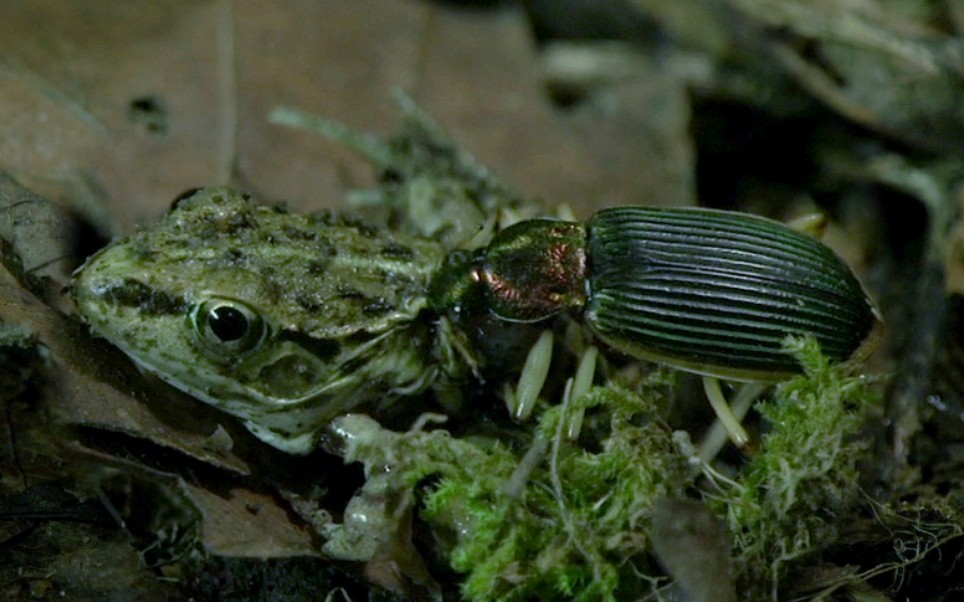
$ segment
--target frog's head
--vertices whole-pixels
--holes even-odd
[[[391,273],[397,285],[386,295],[384,265],[375,268],[339,255],[361,253],[359,227],[290,215],[276,209],[253,204],[232,189],[204,189],[180,201],[158,225],[117,241],[95,255],[76,273],[72,288],[78,311],[94,331],[120,348],[140,365],[180,389],[244,420],[249,429],[265,442],[291,453],[307,453],[314,446],[318,433],[332,417],[357,404],[425,378],[425,366],[405,343],[401,327],[419,310],[419,279],[410,274]],[[373,294],[379,301],[401,299],[390,306],[372,304]],[[411,295],[402,289],[411,284]]]

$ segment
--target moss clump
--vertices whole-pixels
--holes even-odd
[[[444,476],[426,499],[423,516],[439,530],[450,532],[449,557],[452,567],[466,575],[462,590],[465,598],[473,601],[543,599],[612,600],[643,595],[664,577],[652,560],[650,533],[653,502],[659,498],[678,496],[695,481],[672,442],[672,431],[653,418],[657,393],[638,395],[612,385],[596,388],[569,408],[554,406],[541,415],[538,437],[549,442],[548,461],[533,470],[520,495],[509,495],[506,486],[518,464],[507,456],[497,467],[490,463],[479,470],[466,463],[436,467]],[[735,574],[740,599],[777,599],[779,587],[795,561],[835,544],[840,516],[857,515],[863,509],[856,464],[866,446],[858,436],[871,398],[864,378],[847,376],[837,367],[829,365],[813,340],[793,339],[787,345],[805,366],[805,374],[778,386],[773,399],[757,406],[771,428],[748,464],[732,479],[718,479],[719,490],[705,495],[707,504],[724,519],[732,538]],[[604,405],[611,417],[608,433],[594,453],[564,441],[561,431],[565,413]]]
[[[551,407],[541,415],[535,446],[543,444],[548,459],[534,467],[519,489],[510,484],[518,481],[517,462],[478,467],[463,463],[441,469],[444,476],[428,496],[422,514],[437,530],[451,535],[448,556],[453,569],[466,574],[462,589],[465,598],[473,601],[542,599],[593,600],[617,600],[637,596],[651,587],[642,575],[654,573],[648,559],[650,518],[654,499],[678,493],[691,482],[682,457],[675,452],[669,428],[654,419],[653,399],[611,385],[594,389],[568,406]],[[570,412],[605,406],[610,418],[608,433],[600,442],[598,451],[591,452],[566,440],[563,427]],[[493,468],[495,473],[479,474]]]
[[[738,478],[726,487],[721,497],[712,496],[709,502],[726,521],[734,542],[735,565],[741,599],[777,599],[781,581],[792,561],[834,544],[842,515],[856,514],[861,500],[857,464],[866,448],[865,442],[859,438],[866,410],[872,399],[864,378],[845,376],[839,367],[829,365],[813,340],[789,339],[787,345],[805,367],[805,374],[777,386],[774,400],[758,404],[758,410],[773,429],[762,437],[760,448]]]
[[[638,394],[610,383],[562,405],[550,406],[541,413],[527,454],[521,457],[496,441],[451,437],[447,431],[415,429],[401,434],[388,431],[367,417],[359,417],[368,427],[355,426],[345,459],[365,461],[369,478],[365,487],[372,501],[403,498],[386,492],[420,492],[404,499],[421,499],[418,515],[433,531],[441,558],[463,577],[462,597],[473,602],[527,600],[620,600],[659,596],[671,580],[654,560],[652,540],[653,506],[661,500],[681,500],[703,488],[705,504],[728,526],[738,600],[776,599],[788,593],[785,578],[794,570],[820,565],[820,554],[838,543],[837,525],[867,513],[857,480],[857,462],[865,448],[859,436],[870,399],[865,379],[846,376],[838,367],[830,366],[812,341],[794,340],[788,344],[804,365],[806,373],[778,387],[773,399],[757,406],[771,427],[745,467],[728,479],[703,464],[708,481],[697,482],[700,463],[685,433],[674,433],[657,418],[657,404],[663,401],[666,386],[655,379],[641,385]],[[343,525],[349,543],[361,539],[355,531],[381,517],[388,524],[407,514],[376,506],[366,509],[364,525]],[[589,412],[595,419],[580,443],[569,441],[565,430],[575,412]],[[730,586],[726,570],[715,587]],[[718,554],[726,554],[727,544],[721,544]]]

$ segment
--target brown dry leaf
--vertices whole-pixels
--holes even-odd
[[[172,0],[147,3],[131,3],[113,0],[99,3],[4,2],[0,10],[5,35],[0,36],[0,115],[7,126],[0,140],[0,162],[28,187],[51,198],[89,206],[105,198],[113,200],[108,217],[111,225],[123,227],[150,217],[181,189],[212,181],[222,181],[230,169],[232,149],[223,145],[225,122],[221,62],[210,59],[223,49],[217,42],[225,14],[221,4]],[[169,126],[164,133],[149,130],[131,116],[138,103],[152,99],[168,115]]]
[[[24,272],[35,278],[47,277],[60,286],[68,280],[76,234],[74,224],[55,206],[42,197],[22,187],[0,169],[0,238],[9,243],[21,261]]]
[[[619,109],[607,112],[594,110],[565,114],[553,108],[544,89],[541,59],[521,10],[511,6],[488,12],[455,9],[431,3],[392,0],[358,11],[372,2],[338,1],[276,13],[270,21],[254,19],[252,4],[239,9],[239,37],[256,43],[239,47],[240,80],[252,79],[242,86],[241,137],[263,151],[238,164],[243,177],[248,177],[265,196],[292,199],[302,208],[339,204],[345,189],[367,184],[370,169],[338,146],[308,134],[262,126],[265,113],[277,104],[292,105],[345,122],[358,129],[384,133],[392,132],[399,117],[387,94],[393,87],[404,90],[451,133],[456,142],[518,191],[554,203],[564,202],[589,208],[616,203],[653,201],[648,193],[665,173],[649,169],[653,138],[674,136],[683,150],[673,168],[690,178],[693,159],[689,156],[686,101],[677,96],[683,110],[664,112],[651,120],[670,124],[658,127],[639,127],[651,114],[647,101],[628,95],[615,104]],[[691,204],[693,188],[673,183],[673,190],[655,196],[660,204]],[[305,55],[313,73],[290,69]],[[665,81],[648,87],[650,99],[661,95]]]
[[[269,125],[265,115],[276,104],[296,105],[370,131],[390,132],[399,119],[388,96],[394,86],[407,91],[452,132],[456,140],[519,190],[555,202],[600,204],[644,200],[649,175],[646,128],[620,128],[620,113],[565,116],[552,109],[541,86],[539,58],[521,11],[513,6],[496,11],[468,11],[412,0],[340,0],[321,3],[304,0],[289,3],[167,0],[134,4],[120,0],[67,4],[51,1],[9,0],[0,6],[4,35],[0,36],[0,81],[0,162],[28,187],[51,198],[76,203],[113,233],[153,220],[186,188],[234,182],[269,199],[287,199],[298,209],[338,206],[345,190],[371,181],[367,167],[346,151],[314,136]],[[655,195],[664,202],[689,202],[687,189]],[[686,140],[685,118],[673,134]],[[645,107],[629,116],[630,123],[646,113]],[[596,134],[595,123],[610,126]],[[684,172],[691,167],[687,158],[680,167]]]
[[[261,558],[280,558],[294,556],[317,556],[318,552],[312,545],[310,534],[292,523],[287,509],[281,506],[276,499],[265,494],[235,487],[226,494],[218,495],[207,489],[184,483],[185,494],[197,505],[203,520],[202,542],[209,553],[222,556]]]
[[[250,1],[214,0],[102,1],[95,3],[65,3],[52,0],[5,0],[0,13],[0,166],[39,195],[79,208],[102,233],[121,234],[157,218],[181,191],[198,186],[234,183],[268,200],[286,200],[296,211],[341,205],[346,190],[372,184],[371,169],[351,152],[317,136],[268,124],[267,113],[278,104],[294,105],[372,132],[391,133],[400,119],[389,94],[396,86],[415,98],[465,148],[521,192],[548,200],[592,207],[619,202],[689,203],[692,199],[692,160],[686,131],[688,115],[682,87],[674,82],[621,89],[615,111],[589,110],[563,114],[554,109],[543,90],[540,59],[521,9],[512,4],[495,11],[466,11],[435,3],[408,0]],[[58,376],[46,400],[59,422],[101,435],[96,441],[146,441],[234,474],[254,472],[246,456],[230,446],[246,438],[239,425],[199,403],[171,401],[155,395],[119,352],[86,336],[84,329],[42,304],[4,271],[0,276],[0,318],[31,327],[51,353],[51,374]],[[306,536],[272,496],[234,488],[225,496],[198,484],[183,485],[204,515],[204,543],[213,553],[244,556],[281,556],[311,552]],[[680,103],[657,128],[648,122],[647,103]],[[668,145],[674,148],[655,170],[651,158]],[[110,459],[99,449],[81,448],[89,458]],[[49,254],[56,247],[47,239],[36,242]],[[675,177],[670,185],[658,186],[668,170]]]
[[[296,556],[318,556],[309,533],[292,520],[289,506],[269,493],[247,489],[242,486],[220,484],[214,489],[187,481],[197,475],[180,476],[171,471],[149,467],[143,463],[123,458],[76,443],[69,443],[64,447],[87,465],[115,469],[106,471],[88,469],[81,476],[91,489],[109,490],[118,489],[118,483],[112,479],[119,473],[123,475],[121,488],[134,494],[122,503],[145,513],[141,505],[148,505],[151,518],[148,525],[137,525],[138,529],[150,528],[156,538],[170,537],[172,533],[188,533],[198,526],[198,542],[212,555],[240,558],[288,558]]]
[[[223,469],[239,474],[248,474],[248,463],[228,450],[211,448],[209,441],[218,426],[209,410],[196,403],[185,404],[175,412],[168,407],[172,402],[152,394],[144,388],[143,379],[120,352],[101,341],[92,339],[81,325],[69,320],[42,303],[21,287],[9,272],[0,267],[0,320],[27,327],[36,334],[39,343],[49,351],[49,378],[45,378],[42,402],[61,424],[86,427],[148,440],[158,445],[176,450]]]

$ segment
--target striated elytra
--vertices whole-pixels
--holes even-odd
[[[474,305],[508,321],[534,322],[564,311],[581,318],[605,343],[632,356],[656,361],[699,374],[737,380],[775,381],[800,371],[797,361],[783,349],[787,335],[813,335],[826,355],[836,362],[861,362],[872,349],[881,317],[851,270],[834,252],[814,238],[778,222],[753,215],[716,210],[621,207],[600,211],[583,224],[549,219],[525,220],[501,231],[486,248],[461,262],[478,288],[451,290],[442,303],[459,311]]]

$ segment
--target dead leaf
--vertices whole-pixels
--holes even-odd
[[[318,550],[313,546],[310,534],[293,522],[286,506],[281,506],[275,497],[241,488],[233,488],[224,495],[218,495],[206,488],[183,483],[184,491],[197,505],[201,513],[203,524],[202,542],[209,553],[221,556],[263,558],[275,558],[295,556],[319,556]]]
[[[6,125],[0,136],[2,164],[26,186],[55,200],[71,202],[110,232],[129,232],[134,224],[150,222],[185,188],[234,182],[266,199],[286,199],[297,210],[340,205],[346,189],[371,183],[370,170],[359,158],[323,139],[267,124],[266,116],[273,106],[284,103],[343,121],[356,128],[386,133],[399,121],[388,94],[394,86],[404,89],[452,132],[456,141],[522,192],[548,201],[593,206],[650,199],[642,179],[655,155],[646,150],[646,128],[620,132],[624,116],[630,124],[646,113],[645,99],[625,97],[626,110],[610,115],[588,112],[574,120],[554,108],[543,91],[540,58],[521,10],[512,6],[492,11],[468,11],[404,0],[314,2],[305,0],[288,3],[166,0],[136,7],[119,0],[80,5],[12,0],[0,6],[5,33],[0,39],[0,117]],[[685,126],[674,131],[685,141]],[[657,194],[662,201],[678,195]],[[39,36],[34,23],[45,24]]]
[[[38,343],[49,351],[48,372],[51,377],[46,379],[42,402],[60,424],[97,429],[145,439],[155,444],[172,448],[223,469],[242,474],[249,472],[248,463],[234,454],[210,451],[206,443],[218,424],[200,419],[198,412],[206,411],[200,403],[183,404],[181,413],[171,412],[165,421],[147,404],[152,398],[154,407],[164,407],[164,399],[147,393],[143,378],[118,350],[88,335],[83,326],[62,316],[25,291],[5,269],[0,269],[0,320],[29,327],[36,334]]]

